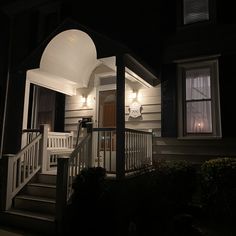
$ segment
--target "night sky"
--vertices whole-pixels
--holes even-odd
[[[98,32],[105,34],[105,35],[126,45],[130,49],[139,57],[144,60],[154,69],[157,65],[160,41],[159,29],[160,19],[158,4],[138,4],[134,6],[120,3],[112,2],[108,5],[103,4],[99,6],[94,6],[91,11],[91,4],[82,7],[75,3],[76,1],[71,0],[66,6],[73,6],[70,15],[74,18],[81,24],[88,26]]]
[[[136,2],[135,5],[131,2],[111,1],[107,3],[95,1],[84,1],[81,6],[81,1],[75,0],[61,0],[62,7],[61,16],[61,20],[68,18],[71,18],[77,21],[78,23],[88,27],[95,31],[103,34],[106,36],[123,44],[129,48],[137,58],[139,58],[155,71],[157,70],[160,53],[160,35],[159,30],[160,18],[158,1],[152,4]],[[33,0],[0,0],[1,5],[9,4],[11,2],[17,2],[23,4]],[[47,2],[47,0],[42,0],[42,2]],[[41,0],[34,0],[39,2]],[[52,0],[48,2],[54,2]]]

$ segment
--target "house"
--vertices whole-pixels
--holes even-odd
[[[84,167],[99,166],[106,168],[108,177],[119,179],[125,178],[127,175],[138,174],[141,170],[152,167],[152,144],[153,132],[157,135],[161,133],[161,91],[159,78],[142,62],[135,57],[127,48],[80,24],[73,20],[68,19],[61,22],[54,22],[60,8],[60,2],[38,1],[15,8],[17,3],[13,3],[2,8],[2,19],[5,44],[1,45],[3,50],[1,72],[3,80],[1,80],[1,122],[1,210],[0,217],[2,222],[10,223],[25,227],[30,227],[49,232],[55,231],[55,227],[60,225],[65,207],[72,193],[72,183],[74,178]],[[35,20],[34,25],[30,23]]]
[[[235,115],[232,104],[235,85],[234,71],[236,48],[236,19],[233,4],[215,0],[201,0],[197,1],[185,0],[179,1],[165,0],[161,1],[159,12],[161,20],[158,30],[161,39],[160,48],[161,54],[156,57],[160,62],[161,74],[157,76],[125,47],[71,20],[60,21],[61,2],[57,1],[38,0],[17,8],[10,6],[3,9],[4,13],[1,19],[3,33],[0,58],[1,92],[1,173],[4,178],[1,184],[1,193],[2,211],[9,211],[1,214],[1,220],[18,222],[26,227],[30,222],[40,228],[43,224],[45,229],[52,230],[55,220],[55,209],[58,222],[61,219],[73,178],[83,166],[105,166],[109,176],[120,179],[162,159],[171,160],[187,160],[198,164],[214,157],[236,156],[235,135]],[[46,187],[49,201],[43,201],[25,196],[30,192],[35,195],[43,193]],[[29,206],[36,211],[41,210],[41,215],[12,209],[12,199],[16,207],[26,210]],[[9,184],[15,181],[17,189],[4,187],[7,180]],[[23,180],[28,183],[23,197],[15,194],[23,192]],[[14,175],[7,171],[6,164],[16,170]],[[30,181],[37,171],[42,173]],[[36,154],[38,163],[32,158]],[[55,166],[58,176],[55,180]],[[17,162],[11,161],[17,156]],[[24,149],[30,145],[31,149]],[[39,126],[43,123],[48,125]]]
[[[211,158],[224,157],[228,156],[232,157],[236,155],[235,136],[235,126],[233,125],[236,117],[232,109],[234,99],[233,97],[235,85],[234,73],[236,49],[235,44],[236,31],[235,26],[236,20],[234,12],[236,6],[233,4],[215,0],[201,0],[197,1],[185,0],[180,1],[162,1],[162,18],[163,25],[161,34],[163,38],[162,49],[161,87],[162,95],[162,106],[161,139],[155,139],[153,159],[161,158],[172,160],[177,160],[182,159],[200,163]]]

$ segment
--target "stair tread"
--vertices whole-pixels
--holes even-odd
[[[56,200],[53,198],[44,197],[32,195],[27,195],[21,194],[19,195],[18,195],[14,198],[19,199],[21,199],[30,200],[43,202],[56,203]]]
[[[42,183],[38,183],[32,182],[34,183],[30,183],[26,185],[31,186],[42,187],[49,188],[55,188],[56,190],[56,185],[52,184]]]
[[[35,212],[24,210],[17,209],[11,208],[11,209],[7,211],[7,213],[16,215],[20,215],[21,216],[33,218],[43,220],[54,222],[55,221],[55,217],[52,215],[46,214]]]

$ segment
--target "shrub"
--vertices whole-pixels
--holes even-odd
[[[171,204],[176,207],[180,207],[186,205],[191,202],[193,193],[194,193],[196,185],[196,171],[194,165],[186,161],[160,161],[155,164],[156,176],[157,186],[159,193],[163,195],[165,201],[167,201],[167,204]]]
[[[213,217],[223,219],[223,218],[227,219],[231,218],[235,215],[236,205],[236,158],[229,158],[225,157],[227,158],[222,158],[214,159],[207,161],[201,166],[201,176],[202,176],[201,180],[202,190],[202,201],[206,208],[208,213]]]

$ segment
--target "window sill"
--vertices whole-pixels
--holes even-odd
[[[217,140],[222,139],[222,136],[185,136],[181,137],[177,137],[178,140]]]

